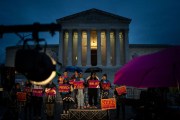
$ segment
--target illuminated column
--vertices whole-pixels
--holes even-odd
[[[101,55],[102,57],[101,50],[102,52],[101,47],[101,31],[99,30],[97,30],[97,64],[98,66],[102,66],[102,62]]]
[[[78,30],[78,50],[77,63],[78,66],[82,66],[82,34],[81,30]]]
[[[68,49],[67,47],[68,53],[68,58],[67,61],[68,59],[67,65],[70,66],[72,65],[72,30],[69,30],[68,44]]]
[[[106,33],[106,51],[107,57],[106,55],[107,59],[106,57],[107,60],[107,62],[106,66],[111,66],[111,54],[110,56],[111,52],[110,37],[110,30],[107,30]]]
[[[125,39],[124,37],[125,41],[125,62],[126,64],[129,60],[129,37],[128,36],[129,30],[125,30]]]
[[[59,42],[59,47],[58,58],[58,62],[63,64],[63,50],[62,52],[63,48],[63,44],[64,36],[64,31],[62,29],[59,33],[59,39],[60,37]]]
[[[120,60],[120,41],[119,34],[119,30],[116,30],[116,37],[115,35],[116,39],[115,37],[116,43],[115,41],[116,45],[115,48],[116,46],[116,66],[120,66],[121,65]]]
[[[90,52],[91,54],[90,45],[90,30],[87,30],[87,61],[86,66],[91,66],[91,55]]]

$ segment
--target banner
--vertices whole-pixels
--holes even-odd
[[[104,110],[112,109],[116,109],[116,99],[114,98],[110,98],[106,99],[101,99],[101,109]]]
[[[43,95],[43,89],[32,89],[33,96],[42,97]]]
[[[84,87],[84,81],[75,81],[74,84],[74,89],[83,89]]]
[[[55,96],[56,94],[56,90],[53,88],[45,88],[47,89],[46,94],[46,96]]]
[[[99,88],[99,81],[97,80],[88,80],[89,87],[87,88]]]
[[[128,93],[127,92],[126,86],[121,86],[116,88],[115,88],[119,96],[120,95]]]
[[[24,92],[17,92],[17,100],[22,102],[25,101],[26,101],[26,93]]]
[[[110,83],[102,83],[101,86],[102,84],[102,89],[105,90],[109,90],[110,88]]]
[[[59,92],[69,92],[70,90],[70,85],[66,84],[62,84],[60,85],[59,86]]]

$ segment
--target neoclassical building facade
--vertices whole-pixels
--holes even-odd
[[[131,19],[120,16],[103,11],[96,9],[91,9],[89,10],[83,11],[75,14],[58,19],[57,18],[57,23],[62,25],[61,26],[61,31],[58,33],[60,34],[59,41],[59,45],[58,58],[59,62],[63,64],[65,66],[69,65],[86,66],[103,66],[108,67],[113,66],[117,67],[122,65],[128,61],[129,43],[128,37],[129,29],[129,25],[131,21]]]
[[[129,44],[128,34],[129,32],[129,25],[132,19],[130,19],[96,9],[92,9],[81,12],[72,15],[57,19],[57,24],[61,24],[62,28],[59,32],[59,43],[56,45],[48,45],[47,48],[46,53],[56,60],[58,60],[63,66],[72,65],[76,65],[81,67],[86,66],[98,66],[102,67],[104,66],[109,68],[110,66],[119,68],[127,62],[133,58],[133,56],[139,56],[156,52],[162,49],[169,47],[169,45],[145,44]],[[6,48],[6,52],[5,65],[9,67],[14,67],[15,52],[23,46],[10,46]]]

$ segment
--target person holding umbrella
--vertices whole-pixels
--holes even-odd
[[[91,72],[91,76],[90,76],[87,81],[88,91],[88,98],[89,106],[88,104],[87,108],[97,108],[97,101],[98,95],[99,81],[97,77],[96,78],[96,74],[94,71],[92,74]],[[94,100],[94,104],[93,102]]]

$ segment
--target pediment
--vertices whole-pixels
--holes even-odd
[[[120,16],[110,13],[96,9],[92,9],[78,13],[68,16],[61,18],[57,20],[58,23],[71,22],[71,23],[73,22],[77,23],[81,22],[82,24],[82,22],[87,23],[103,23],[107,22],[105,23],[110,22],[127,22],[129,24],[131,20],[132,19],[130,19]]]

